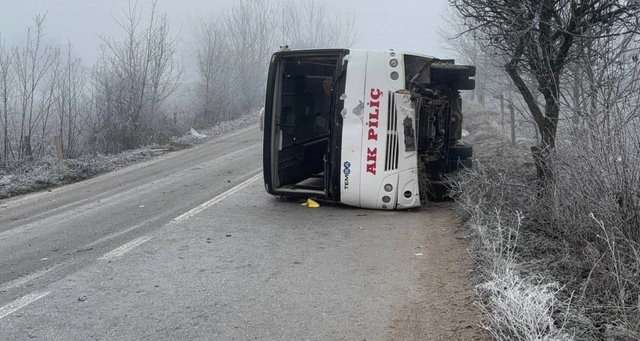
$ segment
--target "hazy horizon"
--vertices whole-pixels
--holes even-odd
[[[113,18],[123,18],[123,10],[129,7],[130,0],[95,1],[65,0],[50,1],[46,0],[25,0],[20,2],[0,0],[3,9],[0,13],[0,37],[8,46],[19,45],[25,40],[26,28],[33,25],[33,18],[38,14],[47,15],[45,32],[47,40],[60,44],[72,43],[77,57],[90,64],[95,61],[102,36],[118,38],[122,36],[122,30]],[[379,1],[337,0],[317,0],[322,4],[328,4],[331,9],[335,6],[340,6],[339,10],[350,11],[355,13],[359,40],[353,48],[365,48],[407,50],[436,56],[449,58],[440,46],[437,28],[445,22],[441,17],[446,14],[447,0],[418,1],[414,0],[399,0],[394,2],[395,11],[390,10],[388,2]],[[235,0],[214,1],[194,0],[175,1],[158,0],[158,8],[160,12],[165,12],[169,15],[174,34],[180,33],[181,55],[185,57],[189,55],[188,49],[191,32],[190,24],[199,19],[214,17],[233,4]],[[142,8],[142,14],[146,16],[151,5],[151,1],[138,1],[138,6]],[[388,23],[388,27],[380,23]]]

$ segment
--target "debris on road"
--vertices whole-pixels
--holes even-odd
[[[301,204],[303,206],[309,207],[312,208],[319,208],[320,206],[317,202],[311,199],[308,199],[306,202]]]

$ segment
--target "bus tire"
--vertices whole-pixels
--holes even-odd
[[[460,145],[456,145],[449,148],[448,159],[451,160],[467,159],[472,158],[473,154],[473,148],[472,146],[463,144],[458,144]]]
[[[457,77],[465,78],[472,77],[476,76],[476,66],[471,65],[449,64],[437,63],[432,64],[432,68],[435,72],[444,74],[449,75],[454,75]]]
[[[475,85],[475,79],[466,79],[457,82],[453,85],[459,90],[474,90],[476,86]]]

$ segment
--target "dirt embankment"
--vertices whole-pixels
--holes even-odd
[[[468,252],[468,237],[460,228],[461,222],[454,209],[454,203],[443,203],[426,209],[425,216],[428,216],[426,238],[422,241],[423,247],[421,252],[425,258],[419,270],[418,299],[396,308],[390,340],[443,340],[476,341],[491,340],[489,334],[479,326],[481,314],[474,302],[476,298],[471,279],[473,271],[473,262]]]

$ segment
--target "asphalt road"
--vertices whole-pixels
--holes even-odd
[[[294,202],[281,202],[265,193],[260,177],[261,155],[259,131],[254,128],[185,151],[179,152],[70,186],[0,202],[0,340],[444,340],[481,340],[468,277],[471,266],[450,204],[412,212],[368,211],[327,204],[313,210]]]

